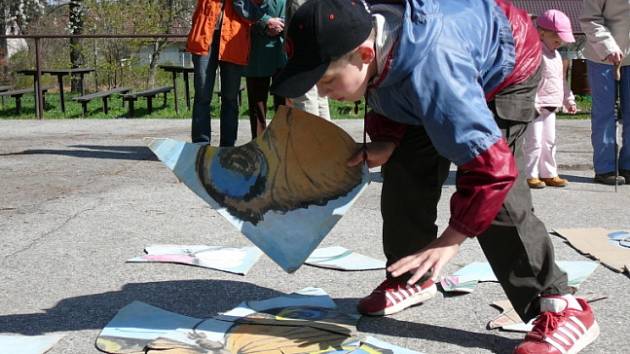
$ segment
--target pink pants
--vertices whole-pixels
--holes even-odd
[[[528,178],[551,178],[557,176],[557,165],[555,157],[556,149],[555,127],[556,113],[541,107],[540,113],[537,117],[528,127],[525,134],[525,138],[523,148],[525,160],[525,171]]]

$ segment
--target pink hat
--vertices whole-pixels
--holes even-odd
[[[546,11],[541,15],[537,18],[537,22],[538,26],[544,29],[549,30],[555,32],[559,36],[561,40],[567,43],[575,43],[575,38],[574,38],[570,20],[567,15],[558,10],[552,9]]]

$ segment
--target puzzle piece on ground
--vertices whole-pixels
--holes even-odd
[[[43,354],[52,348],[65,334],[61,334],[54,333],[50,334],[32,336],[0,334],[0,352],[4,353],[19,354]]]
[[[470,293],[474,290],[478,282],[487,281],[498,281],[488,262],[473,262],[460,269],[451,275],[442,277],[440,283],[445,292],[463,292]],[[568,285],[577,288],[582,284],[598,266],[598,262],[588,261],[556,261],[558,266],[567,273],[568,279]]]
[[[239,248],[219,246],[195,245],[153,245],[145,248],[145,255],[126,260],[130,263],[148,263],[152,262],[165,263],[173,263],[189,265],[219,270],[237,274],[245,275],[259,259],[262,253],[257,247],[245,247]]]
[[[598,260],[603,264],[616,271],[630,273],[630,248],[615,246],[610,244],[610,233],[615,238],[615,233],[621,231],[628,232],[624,230],[608,230],[603,228],[577,229],[558,229],[554,230],[555,234],[565,239],[576,249],[582,253]]]
[[[314,251],[305,262],[308,265],[326,268],[350,271],[384,269],[386,263],[382,260],[378,260],[352,251],[340,246],[319,248]]]

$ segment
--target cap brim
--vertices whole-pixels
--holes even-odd
[[[328,62],[323,63],[313,68],[306,68],[294,65],[290,63],[275,76],[271,88],[271,92],[275,95],[288,98],[295,98],[303,95],[313,87],[320,79],[324,74],[330,63]]]
[[[575,39],[572,33],[570,32],[558,32],[557,34],[562,41],[566,43],[574,43],[575,41]]]

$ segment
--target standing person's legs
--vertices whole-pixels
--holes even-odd
[[[320,97],[316,86],[314,86],[302,96],[295,98],[291,99],[292,105],[293,107],[304,111],[321,117],[325,119],[330,120],[330,115],[328,107],[328,99],[325,97]]]
[[[246,79],[248,100],[249,116],[251,129],[252,139],[256,138],[266,127],[266,112],[267,108],[266,105],[268,98],[268,93],[270,81],[270,77],[249,77]]]
[[[331,120],[328,97],[325,97],[319,96],[319,93],[317,93],[318,107],[319,116],[325,119],[330,121]]]
[[[620,169],[624,170],[624,175],[627,174],[628,176],[626,183],[630,183],[630,66],[625,66],[621,68],[621,100],[623,117],[622,118],[622,148],[620,154],[619,163]]]
[[[527,179],[539,178],[539,168],[542,146],[543,122],[545,115],[548,111],[541,108],[541,112],[532,123],[529,124],[525,134],[525,138],[523,146],[523,150],[525,158],[525,171]]]
[[[542,148],[540,156],[539,171],[540,177],[548,179],[558,176],[556,158],[556,134],[555,130],[556,120],[556,115],[555,111],[545,110],[546,116],[542,121]]]
[[[313,101],[312,97],[317,97],[317,89],[315,85],[314,87],[307,91],[304,95],[291,99],[291,105],[295,108],[318,116],[318,110],[317,101]],[[315,92],[315,95],[312,93]]]
[[[217,63],[217,51],[214,44],[210,50],[210,55],[203,56],[193,55],[192,60],[194,68],[194,97],[192,113],[191,134],[192,143],[203,142],[209,143],[211,138],[210,114],[211,110],[211,103],[216,73]]]
[[[593,162],[596,175],[614,172],[615,165],[614,161],[615,157],[615,153],[614,148],[615,140],[615,94],[614,67],[611,65],[587,61],[588,77],[592,93],[591,125],[592,129],[591,140],[593,148]]]
[[[234,146],[237,136],[239,110],[238,97],[240,86],[241,76],[244,66],[223,61],[220,61],[221,95],[220,130],[220,146]]]

